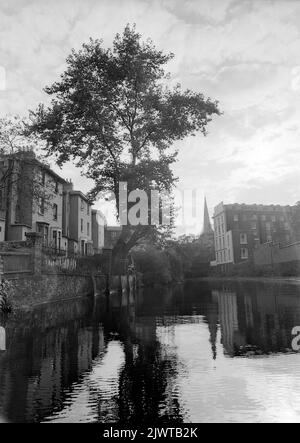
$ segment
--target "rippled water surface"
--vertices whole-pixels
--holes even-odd
[[[43,306],[25,314],[0,319],[0,413],[11,422],[127,422],[132,423],[185,422],[300,422],[300,355],[292,345],[294,327],[300,325],[300,286],[289,284],[214,282],[204,283],[194,281],[175,288],[148,289],[135,295],[131,294],[115,295],[109,298],[86,299]]]

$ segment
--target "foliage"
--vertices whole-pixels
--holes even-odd
[[[6,280],[2,280],[0,284],[0,311],[4,312],[11,312],[13,307],[13,301],[12,301],[14,293],[14,289],[12,283]]]
[[[143,273],[143,282],[145,285],[160,284],[168,284],[174,282],[183,280],[182,268],[181,265],[180,258],[173,254],[173,253],[157,249],[151,246],[143,248],[135,248],[132,254],[137,272]]]
[[[171,166],[176,160],[177,153],[172,147],[175,142],[198,132],[206,134],[206,126],[214,114],[220,114],[218,103],[200,93],[189,90],[183,91],[179,84],[172,88],[167,87],[168,75],[163,67],[174,57],[171,53],[165,54],[157,49],[150,40],[143,41],[135,29],[127,25],[122,35],[116,34],[111,50],[104,48],[101,40],[91,40],[78,51],[73,50],[67,61],[67,69],[63,72],[59,81],[45,88],[46,93],[53,99],[49,108],[41,104],[36,111],[31,113],[32,121],[31,131],[40,134],[47,144],[47,155],[55,154],[59,165],[73,159],[86,176],[94,180],[95,185],[90,195],[94,198],[100,193],[113,192],[116,198],[116,208],[119,215],[118,193],[119,182],[128,182],[128,192],[134,189],[143,189],[149,194],[152,189],[171,192],[176,179],[173,174]],[[128,243],[127,249],[149,234],[154,235],[155,227],[147,228],[139,226],[124,229],[124,237],[120,236],[120,243]]]

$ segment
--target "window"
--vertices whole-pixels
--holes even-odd
[[[272,235],[271,234],[267,234],[267,242],[273,241],[272,240]]]
[[[241,258],[244,259],[248,259],[248,249],[246,248],[241,248]]]
[[[271,217],[272,222],[276,222],[276,217],[274,216]]]
[[[284,224],[284,228],[285,230],[289,230],[290,227],[288,222],[285,222]]]
[[[236,215],[235,213],[233,218],[235,222],[238,222],[239,220],[239,218],[237,214]]]
[[[87,202],[87,215],[91,214],[90,213],[90,206]]]
[[[247,234],[243,233],[241,233],[240,236],[240,244],[247,244]]]
[[[55,193],[58,193],[59,191],[59,184],[57,180],[55,183]]]
[[[256,230],[257,228],[257,223],[255,222],[251,222],[251,229]]]
[[[87,235],[90,235],[90,224],[88,221],[87,226]]]
[[[57,220],[58,214],[58,206],[57,204],[53,204],[53,220]]]
[[[271,230],[271,223],[270,222],[266,222],[266,226],[265,224],[266,228],[266,230],[269,231]]]
[[[83,219],[81,219],[81,232],[83,232]]]
[[[40,196],[38,204],[39,206],[38,208],[39,214],[44,215],[45,209],[45,200],[42,196],[41,198]]]
[[[266,221],[266,216],[264,215],[262,215],[261,218],[262,221]]]
[[[81,211],[84,211],[84,202],[82,198],[81,201]]]
[[[255,213],[252,217],[252,220],[257,220],[257,216]]]

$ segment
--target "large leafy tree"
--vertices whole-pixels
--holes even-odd
[[[95,198],[99,192],[113,192],[116,197],[116,208],[119,216],[119,182],[128,182],[128,192],[134,189],[142,189],[149,193],[152,188],[163,192],[171,192],[176,179],[170,166],[176,161],[176,151],[171,147],[175,142],[200,131],[205,135],[207,123],[211,120],[213,114],[219,114],[218,103],[206,97],[201,93],[181,89],[180,84],[172,88],[167,86],[169,77],[165,70],[165,66],[174,55],[157,50],[150,40],[143,41],[141,35],[136,32],[135,28],[127,25],[122,35],[116,34],[112,48],[106,49],[100,40],[91,40],[78,51],[73,50],[67,61],[67,67],[60,80],[44,90],[52,99],[50,107],[40,105],[36,111],[32,113],[32,130],[38,133],[46,140],[48,155],[55,154],[60,165],[73,159],[86,176],[93,179],[95,184],[90,196]],[[141,238],[158,233],[158,228],[146,226],[126,226],[115,250],[124,255]]]

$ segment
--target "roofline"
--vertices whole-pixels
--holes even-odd
[[[89,200],[87,196],[80,191],[76,190],[70,190],[69,193],[71,195],[79,195],[81,197],[87,202],[91,205],[92,205],[91,201]]]
[[[14,154],[5,154],[1,156],[0,155],[0,159],[9,158],[15,155],[18,160],[23,161],[30,161],[33,165],[34,163],[38,165],[43,169],[47,171],[58,180],[64,184],[65,184],[69,183],[46,164],[36,158],[35,154],[32,150],[33,155],[26,158],[26,153],[27,152],[31,153],[30,152],[32,151],[24,151],[25,155],[25,156],[18,156],[18,151]],[[22,154],[22,152],[19,153]]]

